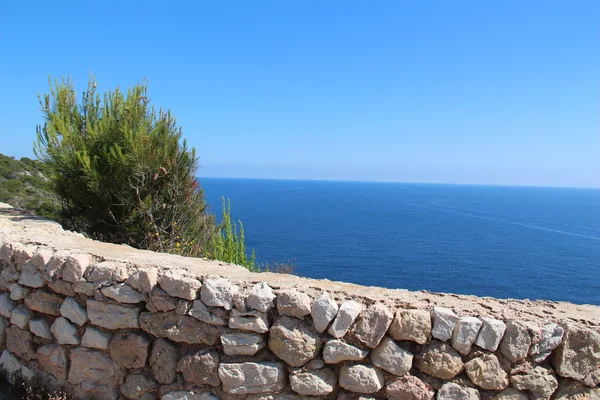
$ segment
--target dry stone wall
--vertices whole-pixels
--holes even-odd
[[[252,274],[239,267],[158,254],[95,242],[62,230],[53,223],[29,218],[7,207],[0,211],[0,369],[11,378],[38,379],[51,388],[62,387],[77,399],[258,399],[281,400],[306,398],[423,400],[428,399],[600,399],[600,307],[546,302],[521,302],[437,294],[401,292],[267,274]]]

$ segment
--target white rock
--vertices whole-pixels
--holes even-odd
[[[246,304],[248,308],[256,310],[262,312],[266,312],[273,308],[276,297],[272,290],[266,282],[262,282],[257,284],[253,286],[246,300]]]
[[[11,264],[13,255],[13,251],[12,246],[11,244],[7,242],[3,242],[2,246],[0,246],[0,259],[7,263],[7,264]]]
[[[286,376],[284,363],[276,362],[248,362],[244,363],[222,363],[219,365],[218,374],[223,386],[223,390],[227,393],[240,395],[266,393],[279,391],[285,386]]]
[[[547,358],[551,354],[552,350],[560,345],[563,339],[564,333],[564,328],[554,323],[549,323],[542,327],[541,335],[538,342],[532,345],[529,350],[529,353],[536,362],[540,362]]]
[[[232,284],[229,280],[222,278],[218,278],[214,279],[209,279],[205,280],[202,286],[200,294],[201,295],[201,299],[207,306],[216,307],[222,307],[227,310],[231,310],[234,295],[239,291],[239,287]]]
[[[200,300],[194,300],[190,309],[187,314],[199,320],[207,323],[212,325],[223,326],[227,325],[227,321],[210,312],[206,305]]]
[[[89,266],[92,260],[91,254],[80,253],[76,253],[70,255],[65,261],[64,266],[62,272],[62,279],[69,282],[74,283],[81,281],[84,281],[84,274],[86,270]]]
[[[250,331],[258,333],[266,333],[269,329],[267,315],[258,311],[241,312],[236,309],[233,309],[229,319],[229,328]]]
[[[334,391],[337,380],[336,374],[331,369],[327,368],[322,370],[301,372],[290,375],[290,385],[293,391],[302,395],[309,396],[324,396]]]
[[[21,243],[14,243],[13,246],[13,257],[14,263],[17,267],[17,269],[21,269],[25,263],[29,262],[29,261],[37,249],[36,247],[29,245],[25,245]]]
[[[328,292],[324,292],[321,296],[313,302],[311,310],[311,314],[313,321],[315,329],[320,333],[326,330],[329,324],[335,317],[337,315],[338,307],[337,303],[332,299],[329,296]]]
[[[50,327],[48,323],[45,319],[32,319],[29,323],[29,330],[35,335],[42,338],[47,339],[55,339],[51,332]]]
[[[483,323],[477,338],[475,342],[476,345],[484,349],[491,351],[496,351],[501,341],[505,331],[506,327],[505,323],[499,320],[487,317],[480,317],[480,319]]]
[[[89,282],[125,282],[129,276],[126,263],[115,261],[105,261],[89,266],[84,273],[84,278]]]
[[[136,270],[132,275],[130,275],[126,282],[128,284],[137,290],[143,293],[147,294],[151,292],[153,288],[157,285],[158,279],[158,268],[145,268]]]
[[[36,315],[25,306],[21,304],[14,308],[11,314],[11,323],[17,326],[21,329],[25,330],[29,329],[29,323],[31,319]]]
[[[131,304],[136,304],[145,301],[145,296],[134,289],[129,285],[124,283],[120,283],[101,289],[102,294],[120,303]]]
[[[35,251],[30,261],[34,265],[41,271],[45,271],[46,264],[49,262],[53,254],[53,250],[49,248],[41,247]]]
[[[40,288],[44,286],[46,282],[42,272],[38,270],[34,265],[29,262],[26,262],[21,273],[21,275],[18,281],[19,284],[33,288]]]
[[[50,277],[61,277],[63,270],[65,264],[70,255],[70,252],[65,250],[59,250],[54,252],[52,256],[45,266],[44,272]]]
[[[333,322],[328,331],[333,337],[337,338],[341,338],[345,335],[349,328],[358,316],[362,310],[362,305],[352,300],[345,302],[341,305]]]
[[[110,342],[112,338],[112,333],[105,333],[93,327],[88,326],[83,336],[81,345],[84,347],[107,350],[109,348]]]
[[[31,289],[23,287],[17,283],[12,283],[9,287],[10,295],[11,299],[16,301],[21,300],[25,298],[31,294]]]
[[[9,318],[11,317],[13,309],[15,308],[17,304],[10,298],[10,293],[5,292],[0,294],[0,315],[5,316],[3,317]]]
[[[84,307],[78,303],[75,299],[71,297],[67,297],[61,305],[60,310],[60,315],[68,319],[72,322],[82,327],[88,320],[87,313]]]
[[[468,355],[472,346],[476,339],[482,324],[480,319],[473,317],[460,317],[455,326],[452,337],[452,347],[460,353],[464,355]]]
[[[436,398],[438,400],[480,400],[479,390],[467,387],[463,387],[457,384],[452,382],[448,382],[443,385],[437,393]]]
[[[196,299],[197,292],[202,287],[201,282],[194,278],[191,278],[184,276],[185,271],[179,270],[168,270],[158,277],[158,282],[162,289],[166,291],[170,296],[191,300]]]
[[[226,355],[237,355],[252,356],[261,349],[265,347],[266,343],[263,335],[255,333],[230,333],[221,335],[221,342],[223,346],[223,349]]]
[[[285,289],[278,292],[276,301],[278,313],[281,316],[292,316],[301,319],[310,314],[312,301],[310,297],[305,293],[300,292],[294,289]]]
[[[76,345],[80,343],[78,329],[73,325],[64,317],[60,317],[55,320],[50,329],[56,339],[58,344]]]
[[[383,339],[377,347],[371,351],[370,356],[372,363],[376,366],[390,373],[398,376],[402,376],[408,373],[412,366],[413,358],[413,354],[397,345],[395,341],[388,337],[384,337]]]
[[[451,339],[455,325],[458,320],[458,316],[450,309],[443,307],[434,307],[432,313],[433,321],[432,336],[437,339],[444,341]]]
[[[343,364],[340,371],[339,382],[340,386],[349,391],[359,393],[376,393],[384,387],[385,381],[383,373],[373,366],[359,365],[351,365]]]
[[[323,356],[325,363],[332,364],[344,361],[358,361],[364,359],[369,354],[369,350],[363,350],[355,346],[345,343],[340,340],[330,340],[324,345]]]

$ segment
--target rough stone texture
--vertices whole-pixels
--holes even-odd
[[[25,306],[21,304],[14,308],[11,314],[11,318],[10,319],[11,323],[17,326],[21,329],[25,330],[29,329],[30,320],[35,317],[35,314]]]
[[[25,299],[25,305],[31,310],[55,316],[60,316],[60,308],[64,299],[60,296],[55,294],[44,290],[35,290],[31,295],[31,296]]]
[[[515,362],[526,358],[528,354],[531,343],[531,337],[529,333],[529,330],[525,324],[515,320],[511,320],[506,322],[506,330],[500,348],[502,355],[512,362]]]
[[[269,331],[269,326],[267,316],[266,314],[258,311],[241,312],[236,309],[233,309],[229,319],[229,328],[248,331],[252,331],[258,333],[265,333]]]
[[[144,335],[123,331],[118,331],[113,337],[110,342],[109,348],[111,357],[117,364],[124,368],[137,369],[144,367],[148,358],[150,342]]]
[[[558,387],[558,383],[553,371],[549,368],[541,366],[537,366],[521,374],[511,375],[510,380],[514,387],[519,390],[524,390],[532,392],[534,396],[539,397],[546,398],[552,395]]]
[[[213,345],[217,343],[219,338],[219,332],[216,327],[199,321],[192,317],[179,315],[175,312],[161,313],[157,313],[143,312],[139,318],[141,328],[145,331],[157,337],[167,338],[175,342],[183,342],[191,344],[200,344]]]
[[[388,332],[391,337],[396,340],[407,340],[422,344],[426,343],[431,332],[431,317],[429,312],[425,310],[411,309],[398,309]]]
[[[17,283],[13,283],[9,286],[10,296],[11,299],[16,301],[21,300],[27,297],[31,294],[31,289],[22,286]]]
[[[550,323],[543,326],[540,335],[530,348],[529,353],[536,362],[540,362],[546,359],[550,355],[552,351],[560,345],[563,339],[564,332],[564,328],[554,323]]]
[[[109,329],[124,329],[139,328],[140,326],[139,320],[140,314],[140,307],[122,306],[89,299],[87,302],[87,312],[90,322],[94,325]]]
[[[274,307],[274,304],[276,297],[271,288],[266,282],[260,282],[253,286],[250,291],[246,299],[246,305],[248,308],[262,312],[267,312]]]
[[[55,320],[50,329],[52,333],[56,339],[57,343],[67,345],[76,345],[80,343],[80,339],[79,334],[77,327],[70,323],[65,317],[60,317]]]
[[[482,325],[477,338],[475,342],[476,345],[484,349],[491,351],[496,351],[501,341],[505,331],[506,325],[501,321],[496,319],[485,317],[480,317],[483,324]]]
[[[556,373],[560,376],[577,380],[582,380],[591,372],[600,367],[600,333],[595,332],[590,329],[580,327],[571,323],[567,323],[562,326],[564,329],[564,338],[562,342],[553,353],[552,360]]]
[[[0,296],[0,313],[3,317],[10,318],[13,310],[17,305],[10,297],[10,293],[1,293]]]
[[[355,324],[353,332],[355,337],[363,344],[370,348],[375,348],[379,343],[387,331],[393,319],[393,313],[383,304],[377,303],[370,306],[360,315]]]
[[[120,303],[131,304],[136,304],[145,301],[145,296],[137,291],[132,287],[125,283],[121,283],[114,285],[101,289],[102,294]]]
[[[158,281],[158,268],[148,268],[146,269],[138,269],[132,273],[129,277],[126,282],[129,285],[142,293],[147,294],[151,292],[153,288],[157,285]]]
[[[222,334],[221,337],[221,342],[223,346],[223,350],[226,355],[237,355],[252,356],[266,345],[265,339],[263,335],[255,333],[248,333],[232,332],[234,333]]]
[[[584,378],[583,383],[589,387],[593,387],[600,386],[600,368],[593,371],[591,372]],[[0,326],[1,328],[1,323]]]
[[[64,250],[59,250],[54,252],[50,259],[45,266],[45,270],[41,270],[46,272],[48,276],[53,278],[62,275],[62,273],[65,263],[69,256],[71,252]]]
[[[55,339],[50,329],[50,324],[44,319],[32,319],[29,323],[29,330],[35,335],[42,338],[47,339]]]
[[[198,291],[201,287],[201,283],[196,279],[184,276],[186,271],[180,270],[168,270],[158,277],[158,283],[164,291],[165,290],[170,296],[191,300],[195,299]]]
[[[0,317],[0,351],[4,351],[6,344],[6,329],[10,324],[10,322],[5,318],[1,316]]]
[[[85,347],[105,350],[109,349],[110,342],[112,338],[113,334],[110,332],[104,332],[100,330],[90,326],[88,326],[83,336],[81,346]]]
[[[420,371],[437,378],[448,380],[453,378],[463,370],[464,366],[460,354],[453,349],[449,344],[437,341],[436,340],[423,348],[417,362],[417,367]]]
[[[222,307],[227,310],[231,310],[234,296],[239,290],[238,286],[232,284],[229,280],[221,278],[214,279],[208,279],[204,281],[200,293],[202,302],[207,306],[218,307]]]
[[[159,383],[166,384],[172,384],[176,379],[176,370],[178,359],[179,361],[177,348],[169,341],[165,339],[157,339],[152,346],[150,355],[149,364],[153,372],[155,378]]]
[[[397,345],[391,338],[385,337],[376,348],[371,351],[370,356],[372,363],[376,366],[390,373],[398,376],[402,376],[408,373],[412,366],[413,354]]]
[[[518,390],[512,387],[509,388],[493,396],[490,400],[528,400],[528,397],[526,393]]]
[[[340,307],[335,318],[328,331],[333,337],[338,338],[342,338],[346,333],[352,324],[358,316],[362,310],[362,305],[352,300],[343,303]]]
[[[460,353],[464,355],[468,355],[482,325],[482,321],[477,318],[473,317],[460,317],[455,325],[452,336],[452,347]]]
[[[82,253],[76,253],[69,256],[65,262],[62,272],[62,279],[68,282],[74,283],[83,280],[84,273],[90,264],[92,259],[91,255]]]
[[[434,307],[432,313],[433,325],[432,332],[432,336],[437,339],[444,341],[451,339],[454,329],[454,327],[459,318],[452,310],[444,307]]]
[[[473,388],[465,387],[459,385],[455,383],[450,382],[444,384],[438,391],[436,396],[437,400],[479,400],[480,396],[479,391]]]
[[[70,351],[70,365],[68,377],[69,384],[79,384],[85,381],[90,382],[97,382],[109,378],[115,377],[120,371],[119,366],[105,353],[99,351],[82,348],[76,348]]]
[[[73,284],[69,282],[62,280],[52,281],[48,282],[48,287],[53,291],[62,295],[72,297],[76,295]]]
[[[345,343],[340,340],[329,340],[325,345],[323,351],[323,358],[325,363],[332,364],[338,363],[344,361],[358,361],[364,359],[369,354],[369,350],[364,350],[352,345]]]
[[[600,388],[593,389],[584,385],[578,381],[574,381],[567,379],[562,380],[554,396],[554,400],[600,400]]]
[[[103,261],[87,268],[84,277],[88,282],[107,282],[111,283],[124,282],[128,277],[127,264],[119,261]]]
[[[153,391],[157,389],[158,385],[156,381],[149,377],[140,373],[128,375],[120,389],[122,394],[129,399],[140,399],[145,394]],[[154,399],[156,397],[152,396],[150,398]]]
[[[67,379],[68,369],[68,355],[66,350],[60,346],[55,344],[49,344],[38,348],[36,356],[37,360],[42,368],[42,369],[51,374],[58,379],[63,380]]]
[[[276,299],[278,315],[282,316],[292,316],[301,319],[310,314],[312,302],[311,298],[305,293],[300,292],[294,289],[280,290]]]
[[[36,250],[32,256],[30,262],[37,268],[41,271],[45,271],[46,265],[50,260],[53,254],[53,250],[49,248],[45,248],[41,247]]]
[[[44,277],[43,272],[39,271],[34,265],[29,262],[27,262],[23,268],[20,277],[18,281],[19,284],[25,286],[32,288],[39,288],[43,287],[46,283],[46,279]]]
[[[83,282],[77,282],[73,284],[73,292],[78,293],[88,297],[94,297],[95,293],[95,289],[96,287],[93,283]]]
[[[492,354],[485,354],[471,360],[465,364],[466,373],[470,380],[476,385],[487,390],[502,390],[507,388],[509,384],[508,374],[503,370],[496,356]]]
[[[301,372],[290,375],[290,384],[293,391],[302,395],[309,396],[323,396],[333,392],[337,381],[337,376],[331,369],[327,368],[316,371]]]
[[[220,381],[218,373],[219,359],[218,353],[213,349],[205,349],[194,354],[183,357],[177,364],[177,371],[182,373],[184,380],[198,386],[205,385],[216,387],[220,386]]]
[[[206,305],[202,301],[198,300],[194,300],[190,309],[187,314],[199,320],[207,323],[212,325],[223,326],[227,325],[227,318],[224,314],[225,319],[210,311]]]
[[[386,387],[386,397],[390,400],[432,400],[435,395],[435,391],[431,386],[414,376],[404,376],[389,383]]]
[[[169,296],[168,293],[161,289],[156,287],[151,291],[150,296],[150,302],[155,309],[153,312],[159,311],[162,312],[167,312],[175,310],[177,304],[177,300]]]
[[[329,324],[335,317],[337,315],[338,307],[337,303],[332,299],[330,297],[328,293],[324,292],[321,296],[314,301],[311,307],[311,314],[313,321],[315,329],[320,333],[324,332],[327,328]]]
[[[339,374],[339,383],[341,387],[352,392],[361,393],[376,393],[384,387],[385,381],[383,373],[375,367],[366,365],[353,365],[343,364]]]
[[[87,313],[84,307],[80,304],[72,297],[67,297],[63,302],[60,308],[60,315],[68,319],[72,322],[82,327],[88,320]]]
[[[285,361],[290,365],[298,368],[307,362],[317,357],[322,345],[320,337],[317,332],[302,321],[292,317],[280,317],[273,326],[270,331],[268,345],[270,350],[281,359]]]
[[[219,398],[215,396],[210,393],[205,393],[207,392],[202,393],[189,391],[174,391],[166,394],[161,397],[161,400],[219,400]]]
[[[28,331],[22,330],[13,325],[5,330],[6,334],[6,348],[13,354],[26,361],[34,359],[36,354],[36,347],[34,343],[32,334]]]
[[[223,390],[227,393],[242,395],[247,394],[254,394],[274,392],[281,390],[285,385],[285,368],[283,363],[273,362],[248,362],[244,363],[221,363],[218,369],[218,373],[223,386]]]

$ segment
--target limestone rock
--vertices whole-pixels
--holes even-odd
[[[167,292],[159,288],[154,288],[150,294],[150,301],[153,307],[156,308],[156,311],[165,312],[176,310],[177,300],[169,296]]]
[[[262,282],[255,285],[251,288],[249,293],[246,299],[246,304],[248,308],[262,312],[267,313],[272,307],[273,309],[276,296],[272,290],[266,282]]]
[[[483,324],[480,330],[477,338],[475,344],[481,348],[491,351],[496,351],[501,341],[505,331],[506,325],[502,321],[495,319],[487,317],[480,317]]]
[[[227,310],[231,310],[234,295],[239,291],[239,287],[232,284],[229,280],[222,278],[218,278],[214,279],[208,279],[204,281],[200,293],[202,302],[208,306],[215,307],[222,307]]]
[[[174,391],[166,394],[161,397],[161,400],[221,400],[215,396],[208,392],[179,391]]]
[[[434,341],[422,349],[420,356],[418,359],[417,366],[420,371],[437,378],[445,380],[450,380],[460,373],[464,367],[460,354],[455,351],[449,344],[441,342]]]
[[[19,284],[25,286],[32,288],[41,288],[46,284],[46,280],[43,272],[39,271],[34,265],[29,262],[27,262],[23,268],[20,277],[18,281]]]
[[[338,338],[342,338],[346,333],[352,324],[358,316],[362,310],[362,305],[352,300],[345,302],[341,305],[333,322],[328,331],[333,337]]]
[[[70,345],[76,345],[80,343],[78,329],[65,318],[64,317],[60,317],[55,320],[50,329],[56,339],[57,343],[61,344]]]
[[[398,376],[402,376],[408,373],[412,366],[413,354],[397,345],[395,341],[389,337],[385,337],[376,348],[371,351],[370,357],[374,365],[390,373]]]
[[[295,367],[299,367],[314,358],[319,354],[322,344],[319,336],[317,332],[302,321],[291,317],[280,317],[273,326],[270,331],[268,347],[271,351],[281,359],[285,361],[290,365]]]
[[[226,393],[242,395],[276,392],[282,389],[285,385],[285,368],[283,363],[275,362],[248,362],[244,363],[221,363],[218,370],[219,377],[223,385],[223,389]]]
[[[443,307],[434,307],[432,314],[433,323],[432,334],[433,337],[442,341],[446,341],[451,339],[454,329],[455,325],[459,319],[457,315],[450,309]]]
[[[387,385],[386,390],[386,397],[390,400],[433,400],[435,394],[435,390],[431,386],[414,376],[407,375],[395,380]]]
[[[13,251],[12,246],[9,242],[4,242],[0,248],[0,259],[7,263],[7,264],[11,264],[13,257]]]
[[[53,250],[49,248],[41,247],[36,250],[32,256],[30,261],[35,267],[41,271],[45,271],[46,265],[50,260],[53,254]]]
[[[554,323],[550,323],[543,326],[539,337],[532,345],[529,350],[529,353],[536,362],[540,362],[546,359],[550,355],[552,351],[560,345],[563,339],[564,332],[564,328]]]
[[[123,306],[107,303],[89,299],[87,302],[87,312],[90,322],[94,325],[109,329],[119,329],[140,328],[139,320],[140,312],[140,307]]]
[[[358,361],[364,359],[369,354],[369,350],[363,350],[355,346],[345,343],[340,340],[330,340],[324,345],[323,356],[325,363],[332,364],[344,361]]]
[[[14,264],[15,263],[19,269],[23,267],[32,257],[36,250],[35,246],[25,245],[21,243],[16,243],[12,245],[13,255]]]
[[[370,348],[375,348],[386,333],[393,319],[393,314],[386,306],[380,303],[376,303],[368,307],[360,316],[356,321],[353,333],[358,340]]]
[[[108,282],[113,283],[126,281],[128,277],[127,265],[128,264],[116,261],[105,261],[89,266],[84,273],[84,278],[89,282]]]
[[[83,336],[81,346],[85,347],[105,350],[109,349],[110,342],[112,338],[113,333],[107,333],[93,327],[88,326]]]
[[[32,335],[29,331],[22,330],[16,326],[14,324],[5,330],[6,334],[6,348],[13,354],[26,361],[29,361],[35,358],[36,350]]]
[[[176,304],[175,312],[179,315],[187,315],[191,307],[191,302],[186,300],[181,300],[181,299],[177,301],[177,306]]]
[[[44,319],[32,319],[29,323],[29,330],[35,335],[42,338],[47,339],[55,339],[51,332],[49,323]]]
[[[5,292],[0,294],[0,313],[3,317],[10,318],[12,314],[12,312],[17,305],[10,297],[10,294]]]
[[[591,388],[586,386],[579,381],[574,381],[567,379],[562,380],[554,396],[554,400],[600,400],[600,388]]]
[[[62,280],[52,281],[48,282],[48,287],[53,291],[59,294],[72,297],[76,295],[73,284],[69,282]]]
[[[582,380],[591,372],[600,368],[600,334],[588,328],[581,327],[572,323],[563,324],[564,332],[564,339],[553,353],[552,362],[558,375],[566,378],[570,378],[576,380]]]
[[[528,400],[528,397],[526,393],[518,390],[512,387],[509,388],[497,394],[490,399],[491,400]]]
[[[125,283],[120,283],[101,289],[102,294],[120,303],[131,304],[136,304],[145,301],[145,296],[137,291],[132,287]]]
[[[514,387],[519,390],[526,390],[532,392],[537,397],[541,397],[545,398],[549,397],[554,393],[558,386],[557,380],[553,372],[549,367],[537,366],[524,373],[510,376],[510,380]]]
[[[485,354],[471,360],[465,364],[466,373],[470,380],[476,385],[487,390],[502,390],[507,388],[509,384],[508,374],[503,370],[496,356],[492,354]]]
[[[373,366],[361,365],[350,365],[344,364],[341,368],[339,376],[339,382],[340,386],[349,391],[359,393],[376,393],[384,387],[385,381],[383,373]]]
[[[281,290],[277,295],[277,308],[279,316],[292,316],[301,319],[310,314],[312,302],[311,298],[305,293],[300,292],[294,289],[288,289],[286,290]]]
[[[325,367],[325,363],[324,360],[320,359],[315,359],[313,360],[312,360],[305,365],[305,368],[310,371],[313,371],[321,369]]]
[[[452,347],[460,353],[464,355],[468,355],[482,325],[482,321],[474,317],[460,317],[456,323],[454,329],[452,336]]]
[[[117,364],[124,368],[135,369],[143,368],[146,364],[150,346],[150,342],[144,335],[123,331],[118,331],[113,337],[110,342],[109,348],[111,357]]]
[[[327,368],[316,371],[301,372],[290,375],[290,384],[293,391],[302,395],[309,396],[323,396],[333,392],[337,381],[337,376],[331,369]]]
[[[67,351],[59,345],[53,344],[49,344],[38,348],[36,356],[39,363],[43,370],[51,374],[59,380],[63,380],[67,379],[68,367],[68,358]]]
[[[258,311],[241,312],[236,309],[233,309],[229,319],[229,328],[250,331],[258,333],[265,333],[269,331],[269,326],[267,316],[266,314]]]
[[[59,310],[61,315],[62,316],[68,319],[72,322],[82,327],[88,320],[87,313],[84,307],[80,304],[72,297],[67,297],[63,302]]]
[[[25,330],[29,329],[29,324],[31,319],[36,315],[30,310],[26,307],[21,304],[16,307],[12,311],[10,320],[12,324],[16,325],[21,329]]]
[[[218,375],[219,359],[219,354],[213,349],[205,349],[194,354],[183,357],[177,364],[177,371],[182,373],[185,381],[190,382],[197,386],[208,385],[215,387],[220,386],[220,380]]]
[[[151,292],[153,288],[157,285],[158,279],[158,268],[144,268],[142,269],[138,269],[131,274],[127,280],[126,283],[135,289],[142,293],[147,294]]]
[[[192,306],[187,314],[199,320],[207,323],[212,325],[223,326],[227,325],[227,318],[222,318],[215,314],[211,312],[208,308],[202,301],[198,300],[193,300]]]
[[[70,255],[66,260],[62,272],[62,279],[68,282],[74,283],[85,280],[83,277],[86,270],[89,266],[92,259],[91,255],[82,253],[76,253]]]
[[[430,313],[425,310],[409,309],[401,309],[396,312],[393,322],[390,326],[388,334],[395,340],[407,340],[422,344],[426,343],[431,332],[431,318]]]
[[[266,346],[266,344],[263,335],[255,333],[243,333],[233,332],[235,333],[221,334],[221,342],[223,346],[223,350],[226,355],[238,355],[251,356]]]
[[[337,315],[338,307],[337,303],[332,299],[329,296],[328,292],[324,292],[321,296],[314,301],[311,307],[311,315],[313,320],[314,326],[317,332],[321,333],[326,330],[329,324],[335,317]]]
[[[31,289],[22,286],[17,283],[13,283],[9,286],[10,296],[11,299],[16,301],[21,300],[27,297],[31,294]]]
[[[512,362],[517,362],[527,357],[531,343],[531,337],[528,329],[526,325],[518,321],[511,320],[506,322],[506,330],[500,348],[501,352],[506,358]]]
[[[25,305],[30,309],[42,313],[49,314],[55,316],[60,316],[60,308],[64,299],[60,296],[55,294],[44,290],[35,290],[31,295],[31,296],[25,299]]]
[[[472,388],[466,387],[461,386],[455,383],[450,382],[443,384],[437,393],[436,398],[438,400],[480,400],[480,395],[478,390]]]
[[[77,282],[73,284],[73,292],[81,294],[87,297],[94,297],[96,290],[96,286],[92,283],[85,282],[81,281],[82,282]]]
[[[170,296],[191,300],[196,299],[196,296],[202,285],[197,279],[184,276],[185,271],[181,270],[168,270],[158,277],[158,282],[162,289],[166,291]]]
[[[61,277],[64,267],[66,261],[70,255],[69,251],[63,250],[59,250],[54,252],[50,259],[45,266],[45,270],[41,270],[46,272],[48,276],[53,278],[56,277]]]
[[[176,368],[178,360],[178,352],[176,347],[170,342],[164,339],[157,339],[154,343],[151,350],[149,364],[154,374],[154,378],[161,384],[170,384],[176,381]]]
[[[131,374],[126,377],[125,381],[120,388],[121,392],[126,398],[131,399],[140,399],[143,395],[156,390],[158,386],[157,382],[152,379],[141,373],[137,373],[135,374]],[[156,397],[152,396],[151,398],[153,399]]]
[[[160,337],[167,338],[175,342],[183,342],[191,344],[200,344],[213,345],[218,342],[219,332],[217,328],[188,316],[181,316],[174,312],[162,313],[155,313],[143,312],[140,317],[140,325],[142,329],[156,337]]]
[[[92,382],[97,382],[118,375],[120,369],[116,363],[112,361],[110,357],[103,352],[79,347],[70,351],[70,367],[68,377],[69,384],[79,384],[85,381]]]
[[[600,386],[600,368],[599,368],[594,371],[591,372],[584,378],[583,383],[589,387],[593,387]],[[0,330],[1,328],[1,323],[0,325]]]

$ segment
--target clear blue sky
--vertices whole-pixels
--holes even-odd
[[[79,92],[85,89],[89,72],[94,71],[101,89],[126,87],[147,77],[152,103],[171,109],[201,157],[200,176],[255,177],[568,186],[600,186],[600,1],[505,0],[501,1],[215,1],[59,1],[4,1],[0,8],[0,152],[18,157],[31,156],[36,124],[42,122],[36,95],[47,91],[47,76],[73,76]]]

